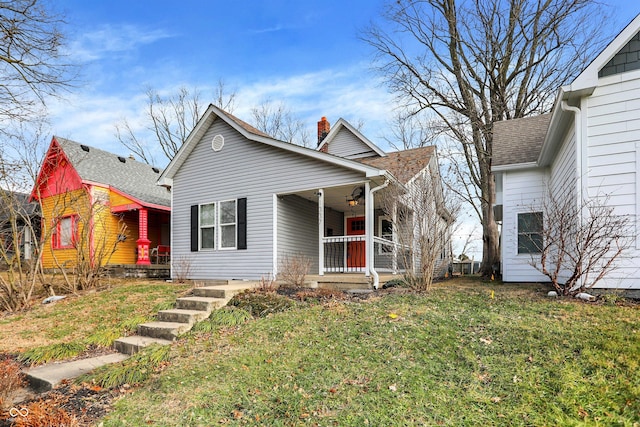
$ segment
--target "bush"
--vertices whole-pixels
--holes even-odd
[[[285,311],[295,306],[295,302],[289,298],[272,292],[263,293],[248,291],[236,295],[229,301],[228,305],[240,308],[249,312],[252,316],[259,317],[265,317],[269,314]]]
[[[24,376],[21,372],[20,364],[11,359],[0,360],[0,409],[9,407],[12,403],[12,398],[15,392],[26,384]]]
[[[288,286],[297,287],[303,286],[306,276],[311,268],[311,260],[303,255],[300,254],[292,256],[286,255],[281,260],[278,276],[279,280]]]
[[[70,414],[59,406],[59,402],[47,400],[31,401],[26,407],[26,416],[18,416],[14,424],[15,427],[77,427],[80,425],[78,420],[75,416]]]

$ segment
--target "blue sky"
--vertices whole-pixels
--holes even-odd
[[[69,58],[83,66],[79,85],[61,101],[50,104],[52,133],[123,155],[130,154],[116,141],[114,124],[126,118],[135,129],[142,130],[142,116],[146,100],[145,87],[150,86],[164,94],[173,94],[182,86],[200,88],[205,104],[220,79],[236,94],[234,115],[251,122],[251,109],[267,99],[285,103],[314,133],[317,121],[324,115],[333,124],[341,117],[354,124],[363,121],[363,134],[384,149],[389,149],[383,139],[393,108],[392,98],[371,69],[371,51],[358,37],[359,31],[380,16],[383,0],[312,0],[224,1],[111,0],[107,1],[56,0],[55,4],[70,24]],[[640,10],[640,5],[634,0],[603,0],[612,6],[612,18],[602,27],[605,34],[616,35]],[[471,233],[481,235],[480,229],[467,225],[459,234],[454,243]],[[481,256],[481,243],[475,243],[476,258]]]

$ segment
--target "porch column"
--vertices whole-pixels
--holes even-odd
[[[372,193],[370,191],[370,185],[369,181],[366,181],[364,186],[365,202],[365,276],[370,277],[373,264],[374,242],[373,243],[374,220],[374,210]]]
[[[141,208],[139,210],[139,237],[136,242],[138,251],[137,258],[137,265],[150,265],[150,253],[149,249],[150,241],[148,238],[148,213],[147,209]]]
[[[318,256],[319,270],[318,275],[323,276],[324,274],[324,241],[323,243],[324,235],[325,224],[324,211],[324,189],[319,189],[317,193],[318,195]]]
[[[399,228],[397,226],[398,215],[397,214],[398,205],[396,200],[394,200],[392,208],[392,219],[391,217],[392,225],[392,239],[393,243],[392,252],[392,273],[397,275],[398,267],[398,250],[399,238],[398,233]]]

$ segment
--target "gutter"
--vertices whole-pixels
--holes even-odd
[[[566,100],[562,100],[561,105],[561,110],[571,112],[574,114],[574,123],[576,146],[576,170],[577,176],[576,195],[577,199],[576,201],[578,209],[583,210],[584,176],[582,168],[583,164],[582,156],[583,152],[581,130],[581,109],[577,107],[569,105]],[[584,226],[584,215],[581,211],[579,217],[580,227]],[[583,282],[583,278],[580,278],[579,285],[582,286]]]
[[[387,187],[390,183],[389,177],[386,177],[385,182],[377,187],[370,189],[368,198],[370,202],[367,206],[367,211],[366,215],[367,221],[370,221],[371,226],[368,228],[371,232],[368,237],[368,246],[367,250],[371,260],[369,266],[370,273],[373,277],[373,286],[376,291],[379,286],[379,276],[375,269],[374,264],[374,241],[371,233],[373,233],[373,226],[372,226],[374,215],[374,193],[383,189]]]

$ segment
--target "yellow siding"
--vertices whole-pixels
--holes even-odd
[[[82,189],[55,196],[48,197],[42,201],[43,218],[42,225],[42,236],[44,240],[42,259],[43,268],[68,267],[72,267],[76,265],[78,252],[75,248],[71,249],[52,249],[52,227],[55,222],[55,219],[69,215],[76,214],[80,217],[86,217],[88,199],[86,191]],[[79,236],[83,236],[85,230],[82,219],[78,225],[78,230]],[[81,251],[85,251],[87,247],[82,245]]]
[[[121,206],[135,203],[134,201],[126,197],[114,192],[111,192],[109,196],[110,200],[110,205],[113,207]]]
[[[134,211],[118,214],[111,213],[108,201],[117,200],[126,204],[131,201],[121,196],[111,192],[107,189],[94,187],[91,192],[92,204],[85,190],[78,190],[66,194],[50,197],[43,200],[43,237],[45,241],[42,258],[43,268],[74,267],[77,263],[77,259],[81,257],[88,259],[92,256],[95,263],[106,264],[135,264],[137,260],[136,252],[138,235],[138,212]],[[73,214],[78,215],[78,245],[71,249],[52,249],[52,231],[51,226],[56,218]],[[124,241],[117,240],[120,234],[124,237]],[[91,252],[89,244],[90,240],[93,246]]]

